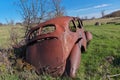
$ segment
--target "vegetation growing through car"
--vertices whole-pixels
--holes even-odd
[[[41,30],[40,34],[45,34],[54,32],[56,30],[56,26],[54,25],[45,25],[47,26],[43,26]]]
[[[29,37],[28,35],[29,40],[30,40],[40,35],[45,34],[51,33],[55,31],[56,29],[55,25],[47,25],[45,26],[44,26],[40,28],[38,28],[29,33]]]
[[[36,29],[30,33],[29,38],[30,40],[38,36],[39,34],[39,28]]]

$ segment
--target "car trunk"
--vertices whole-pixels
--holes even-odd
[[[59,38],[52,37],[50,38],[44,38],[39,40],[38,39],[36,43],[28,45],[27,52],[27,56],[26,54],[27,60],[28,62],[29,60],[29,63],[33,64],[33,67],[34,65],[41,74],[41,70],[42,71],[49,73],[53,73],[53,74],[57,72],[59,72],[59,74],[62,74],[63,71],[64,73],[63,69],[64,71],[65,63],[63,51],[62,44],[60,40],[57,39]]]

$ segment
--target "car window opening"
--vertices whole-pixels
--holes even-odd
[[[73,21],[70,21],[69,26],[70,31],[75,32],[76,32],[76,27]]]
[[[29,39],[32,39],[39,35],[39,29],[34,30],[31,34],[30,33]]]
[[[75,21],[77,27],[80,28],[82,28],[82,25],[80,21],[78,20]]]
[[[54,32],[56,29],[54,25],[48,25],[44,26],[41,30],[40,34],[45,34]]]

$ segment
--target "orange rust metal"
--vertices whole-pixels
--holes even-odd
[[[62,73],[66,73],[71,77],[75,77],[75,74],[79,66],[81,57],[81,51],[82,49],[86,50],[87,42],[91,40],[92,38],[92,34],[89,32],[84,31],[83,27],[82,22],[79,18],[66,16],[62,16],[64,17],[60,17],[52,19],[42,23],[35,27],[30,30],[27,36],[26,42],[27,42],[26,60],[35,67],[37,72],[41,74],[45,73],[49,74],[53,76],[60,76],[64,74]],[[51,27],[56,28],[51,32],[49,32],[44,34],[43,35],[44,31],[42,31],[47,25]],[[69,24],[71,21],[74,26],[71,26],[75,29],[70,28],[71,24],[70,26]]]

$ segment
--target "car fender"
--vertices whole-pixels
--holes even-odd
[[[85,35],[88,43],[89,42],[92,40],[92,35],[89,31],[85,31]]]

